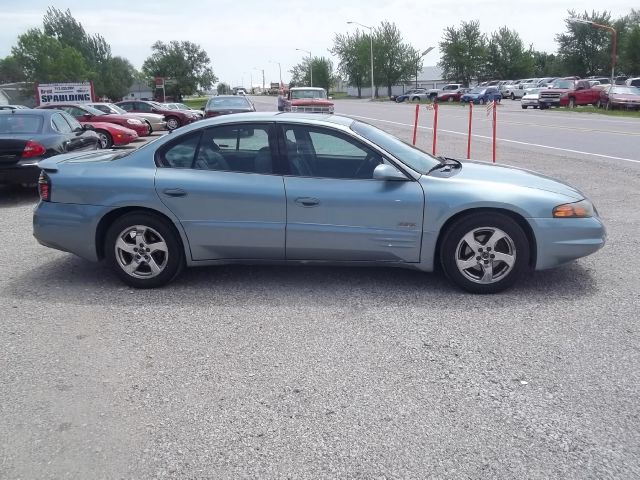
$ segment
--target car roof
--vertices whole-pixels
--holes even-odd
[[[324,90],[323,88],[317,87],[293,87],[289,89],[292,90]]]
[[[271,111],[269,112],[251,112],[225,115],[202,120],[181,128],[186,130],[200,128],[205,124],[215,125],[236,122],[242,123],[251,122],[284,122],[301,123],[322,125],[326,126],[339,125],[343,127],[350,127],[355,120],[349,117],[339,115],[286,112]]]

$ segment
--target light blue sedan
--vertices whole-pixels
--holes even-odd
[[[106,260],[125,283],[138,288],[158,287],[172,281],[185,266],[214,265],[237,263],[279,263],[395,266],[431,272],[439,265],[453,284],[473,293],[496,293],[512,285],[528,269],[544,270],[590,254],[603,247],[607,233],[594,207],[579,190],[564,183],[517,168],[434,157],[366,123],[340,116],[322,116],[273,112],[236,114],[201,121],[174,131],[134,151],[108,151],[62,155],[41,161],[40,200],[33,217],[34,235],[41,244],[77,255],[91,261]]]

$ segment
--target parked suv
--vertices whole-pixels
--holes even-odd
[[[124,110],[131,113],[156,113],[164,115],[166,122],[167,130],[174,130],[181,126],[189,124],[199,119],[199,116],[188,111],[176,110],[172,110],[161,104],[153,101],[131,100],[127,100],[121,102],[115,103]]]

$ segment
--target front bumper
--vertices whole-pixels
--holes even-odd
[[[528,106],[538,106],[539,104],[539,100],[537,99],[527,99],[523,98],[521,101],[521,105]]]
[[[606,228],[598,217],[588,218],[528,218],[535,236],[537,245],[536,270],[542,270],[555,267],[582,257],[588,256],[604,246],[607,238]]]

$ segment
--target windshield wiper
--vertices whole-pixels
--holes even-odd
[[[426,174],[428,175],[434,171],[447,167],[457,168],[461,168],[461,162],[452,158],[439,156],[435,158],[437,158],[441,163],[429,169]]]

